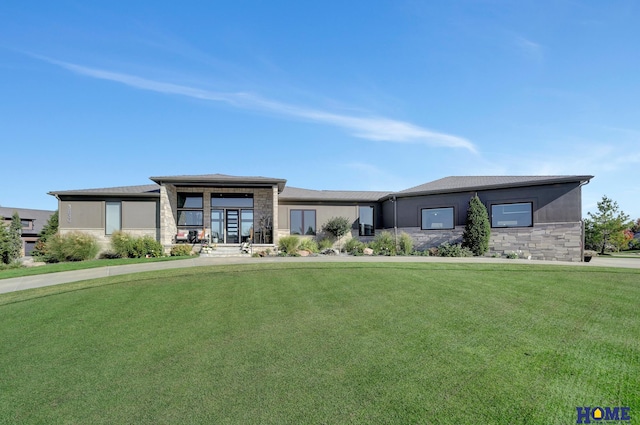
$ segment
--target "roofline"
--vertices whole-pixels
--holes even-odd
[[[136,193],[114,192],[102,192],[86,190],[79,190],[75,191],[54,191],[46,193],[57,198],[60,196],[97,196],[120,197],[133,197],[137,198],[142,197],[158,198],[161,194],[158,192],[144,192]]]
[[[588,182],[595,176],[589,175],[576,175],[574,176],[563,176],[541,181],[529,181],[518,183],[503,183],[478,186],[470,186],[451,189],[442,189],[411,192],[398,192],[392,193],[380,199],[380,201],[385,201],[394,198],[412,197],[417,196],[437,194],[455,193],[496,189],[502,188],[525,187],[537,186],[564,183],[576,182],[583,183]]]
[[[287,181],[286,179],[271,178],[265,177],[258,177],[230,176],[230,179],[219,178],[214,175],[210,176],[156,176],[148,178],[159,185],[166,183],[177,185],[202,186],[214,183],[218,186],[225,187],[271,187],[277,185],[279,193],[283,191]]]

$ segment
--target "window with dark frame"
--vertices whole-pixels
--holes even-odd
[[[491,205],[491,226],[495,228],[526,227],[533,227],[533,209],[532,202],[522,202],[520,203],[498,204]]]
[[[427,208],[421,209],[421,230],[436,230],[453,229],[455,228],[454,219],[454,207],[443,207],[441,208]]]
[[[177,198],[177,225],[180,227],[195,227],[202,228],[203,224],[203,194],[189,193],[178,193]]]
[[[359,206],[359,236],[372,236],[375,234],[374,217],[374,206]]]
[[[290,210],[290,235],[316,235],[316,210]]]
[[[110,235],[117,231],[121,231],[121,202],[117,202],[107,201],[105,204],[105,234]]]

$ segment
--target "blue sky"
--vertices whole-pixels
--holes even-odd
[[[640,218],[640,42],[640,1],[497,0],[457,1],[268,1],[200,2],[41,1],[0,3],[0,135],[2,156],[0,206],[55,209],[57,203],[48,191],[145,184],[149,176],[218,173],[286,178],[290,186],[318,189],[399,190],[451,175],[506,175],[583,174],[596,176],[583,190],[583,212],[591,211],[604,194],[615,200],[631,218]]]

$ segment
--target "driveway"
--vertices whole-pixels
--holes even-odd
[[[27,289],[36,288],[112,276],[158,270],[192,267],[239,264],[292,263],[325,262],[391,262],[398,263],[421,262],[428,263],[432,262],[447,263],[493,263],[516,264],[549,265],[580,267],[603,267],[640,268],[640,259],[633,259],[596,257],[588,263],[531,260],[514,260],[499,258],[474,257],[466,258],[454,258],[407,256],[386,257],[346,256],[291,257],[271,257],[263,258],[241,257],[205,258],[198,257],[190,259],[163,262],[145,263],[117,266],[107,266],[90,269],[46,274],[6,279],[0,279],[0,294]]]

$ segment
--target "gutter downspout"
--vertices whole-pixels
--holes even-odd
[[[586,181],[580,183],[579,187],[581,192],[580,194],[581,204],[580,203],[581,209],[581,215],[580,213],[581,219],[581,255],[580,262],[584,262],[585,242],[586,237],[585,236],[585,223],[583,218],[582,207],[582,187],[585,186],[590,183],[590,179]]]
[[[398,241],[397,222],[397,199],[395,195],[393,195],[393,199],[392,201],[394,205],[394,228],[395,242],[396,248],[397,250]]]

